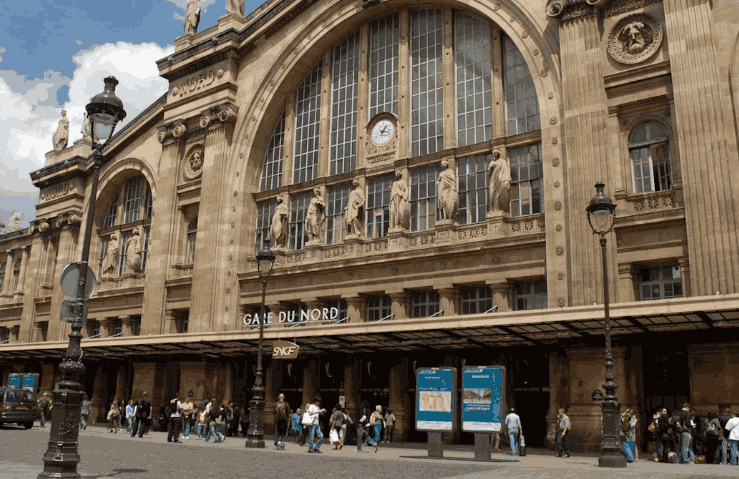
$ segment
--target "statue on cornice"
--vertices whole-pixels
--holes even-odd
[[[361,236],[363,235],[364,227],[362,223],[363,212],[362,212],[365,202],[365,197],[364,192],[360,186],[360,182],[356,179],[352,181],[353,188],[354,188],[350,194],[347,205],[344,211],[344,218],[347,229],[347,234],[352,234]]]
[[[118,253],[119,249],[118,242],[118,236],[114,231],[110,236],[107,246],[107,248],[102,267],[103,276],[110,276],[115,275],[115,271],[118,264]]]
[[[10,217],[9,223],[8,227],[13,230],[17,231],[21,229],[20,226],[20,219],[21,215],[20,212],[13,212]]]
[[[244,15],[244,11],[243,4],[241,0],[226,0],[226,9],[229,14],[235,14]]]
[[[271,236],[275,247],[286,247],[287,234],[288,228],[288,209],[282,197],[278,197],[277,202],[272,219],[271,230]]]
[[[69,134],[69,121],[66,117],[66,110],[62,110],[62,119],[59,121],[57,129],[53,136],[53,146],[55,151],[61,151],[67,147]]]
[[[321,195],[321,191],[318,187],[313,190],[314,197],[311,200],[308,207],[305,219],[305,228],[309,238],[309,241],[323,241],[324,234],[325,216],[326,205],[325,201]]]
[[[507,209],[511,179],[511,173],[510,168],[506,159],[501,157],[500,153],[497,149],[493,151],[493,158],[488,167],[487,172],[490,178],[490,212],[503,211]]]
[[[142,250],[141,243],[140,232],[138,226],[132,230],[132,236],[128,239],[126,247],[126,260],[129,268],[137,273],[141,271]]]
[[[199,24],[201,13],[201,5],[199,0],[192,0],[187,3],[186,9],[186,13],[184,19],[184,35],[196,35]]]
[[[457,184],[457,176],[454,170],[449,168],[449,163],[447,159],[443,159],[441,163],[442,170],[437,179],[437,188],[439,200],[438,206],[440,219],[455,220],[459,199]]]

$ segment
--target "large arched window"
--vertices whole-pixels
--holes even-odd
[[[187,243],[186,264],[193,264],[194,262],[195,249],[196,245],[197,223],[197,216],[190,221],[188,226],[187,235]]]
[[[657,122],[645,122],[634,128],[629,138],[629,150],[632,163],[632,173],[634,193],[642,193],[668,190],[672,188],[673,180],[669,149],[669,140],[667,130],[663,125]]]
[[[457,220],[461,225],[485,221],[489,200],[489,181],[485,170],[491,159],[489,142],[496,139],[507,146],[506,151],[512,171],[511,217],[543,213],[541,126],[538,101],[533,79],[522,55],[515,43],[488,19],[465,10],[434,6],[393,12],[370,22],[367,28],[340,38],[299,82],[288,105],[272,128],[261,171],[261,196],[257,204],[256,242],[258,246],[269,228],[277,194],[285,194],[282,178],[293,179],[286,203],[290,209],[289,249],[301,249],[305,241],[303,225],[306,203],[319,176],[326,175],[327,228],[326,243],[339,243],[347,229],[342,214],[352,176],[367,176],[362,182],[366,200],[364,208],[365,237],[372,238],[387,236],[389,193],[393,180],[391,163],[364,149],[367,124],[381,113],[397,122],[398,155],[414,156],[412,167],[406,172],[411,199],[411,230],[433,229],[437,219],[435,179],[440,166],[439,151],[454,157],[458,177],[459,205]],[[365,170],[357,170],[357,162],[363,157]],[[443,55],[445,45],[450,45],[452,55]],[[480,144],[476,149],[460,149]],[[503,120],[495,126],[494,117]]]

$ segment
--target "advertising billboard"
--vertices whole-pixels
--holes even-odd
[[[417,431],[438,432],[450,432],[454,430],[456,404],[455,400],[456,368],[419,368],[416,372],[417,381],[416,390],[416,427]]]
[[[463,369],[461,398],[462,406],[462,430],[466,432],[488,433],[493,432],[498,432],[502,430],[504,389],[505,379],[505,368],[500,366],[487,366],[473,367],[467,366]]]

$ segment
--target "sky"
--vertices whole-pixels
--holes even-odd
[[[158,75],[156,61],[174,53],[174,40],[183,34],[183,17],[187,0],[1,0],[0,5],[0,220],[7,225],[11,212],[21,212],[21,226],[25,227],[35,216],[35,207],[38,201],[38,190],[30,181],[30,173],[45,166],[45,154],[53,149],[52,138],[64,109],[70,123],[68,147],[82,137],[81,131],[85,106],[95,94],[103,92],[103,78],[112,74],[120,81],[115,93],[123,102],[127,115],[118,130],[168,90],[168,82]],[[217,24],[218,18],[226,14],[226,0],[201,0],[202,12],[198,32]],[[246,16],[262,4],[264,0],[246,0],[245,10]]]

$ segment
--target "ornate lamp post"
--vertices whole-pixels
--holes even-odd
[[[603,280],[605,319],[605,363],[606,371],[604,384],[605,394],[601,402],[603,413],[603,425],[602,452],[599,462],[599,467],[626,467],[626,459],[621,450],[618,429],[620,404],[617,402],[615,394],[617,385],[614,379],[613,362],[611,347],[608,277],[606,247],[606,235],[613,230],[616,206],[604,193],[605,184],[600,181],[596,185],[596,194],[587,207],[588,220],[594,234],[599,234],[602,251]]]
[[[262,366],[263,358],[263,334],[266,311],[265,303],[267,280],[271,273],[275,259],[275,255],[269,247],[270,239],[266,238],[256,255],[258,270],[262,288],[262,293],[261,312],[259,324],[258,356],[255,381],[252,389],[253,393],[253,397],[249,403],[250,417],[250,421],[245,444],[246,448],[265,448],[263,418],[263,413],[265,404]]]
[[[85,292],[87,284],[87,271],[100,168],[103,162],[103,145],[95,140],[106,140],[111,137],[117,123],[125,118],[126,114],[122,102],[115,94],[115,88],[118,82],[114,77],[108,77],[104,79],[105,85],[103,92],[94,96],[86,107],[91,123],[93,141],[91,189],[83,239],[80,270],[76,298],[70,301],[70,310],[73,316],[68,347],[63,360],[59,367],[61,378],[53,392],[54,409],[51,424],[50,436],[47,452],[43,455],[44,469],[37,478],[65,478],[72,479],[81,478],[76,469],[80,459],[78,452],[78,438],[81,403],[83,395],[81,383],[85,368],[80,359],[81,325],[86,319],[86,305]]]

